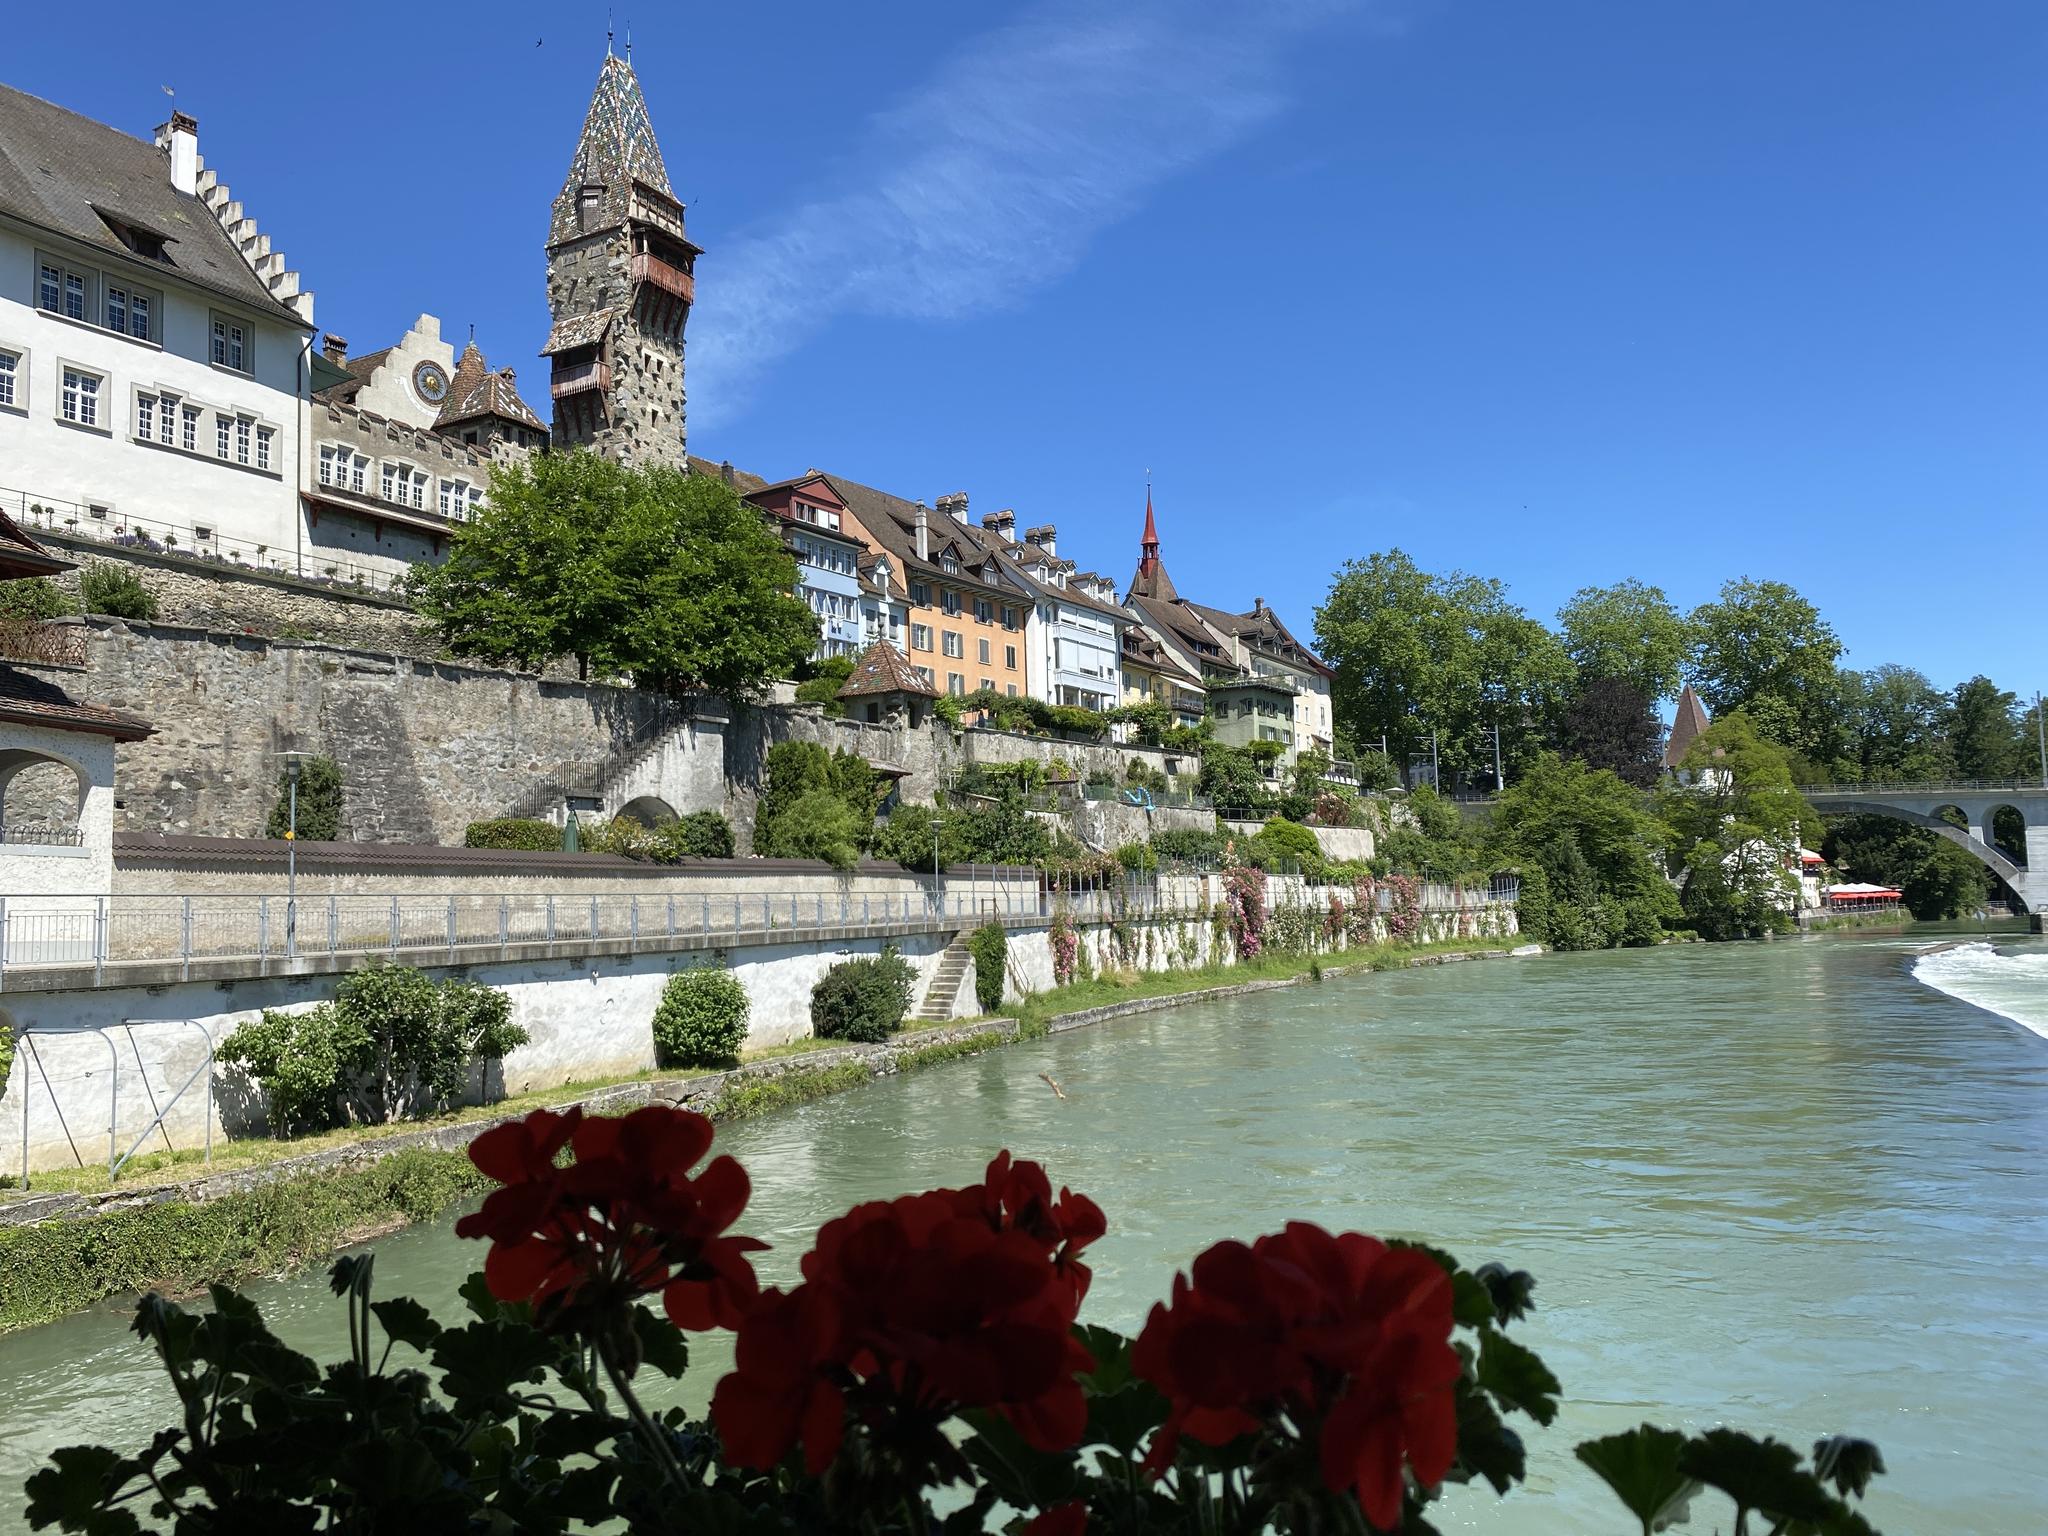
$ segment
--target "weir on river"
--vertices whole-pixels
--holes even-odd
[[[998,1146],[1037,1158],[1108,1212],[1086,1318],[1131,1328],[1197,1250],[1224,1235],[1250,1236],[1295,1218],[1436,1242],[1471,1263],[1497,1258],[1536,1274],[1538,1307],[1525,1334],[1564,1380],[1565,1408],[1555,1427],[1528,1430],[1532,1481],[1509,1501],[1455,1492],[1439,1521],[1446,1529],[1547,1533],[1623,1530],[1628,1519],[1571,1459],[1574,1441],[1649,1420],[1696,1428],[1724,1421],[1803,1444],[1836,1431],[1874,1438],[1888,1461],[1866,1510],[1880,1529],[2016,1536],[2041,1530],[2047,1501],[2034,1442],[2048,1402],[2048,1039],[1913,979],[1906,939],[1833,936],[1785,942],[1561,956],[1376,975],[1141,1016],[957,1063],[719,1131],[719,1145],[749,1165],[756,1195],[742,1228],[772,1241],[766,1276],[789,1277],[811,1230],[856,1201],[970,1178]],[[0,1524],[19,1523],[19,1481],[55,1446],[95,1440],[133,1449],[174,1416],[169,1390],[120,1307],[111,1306],[0,1342]],[[409,1291],[451,1316],[456,1284],[483,1256],[441,1222],[378,1242],[378,1293]],[[343,1316],[317,1271],[250,1289],[287,1338],[332,1357],[343,1349]],[[700,1405],[727,1360],[717,1337],[695,1341],[687,1395]]]

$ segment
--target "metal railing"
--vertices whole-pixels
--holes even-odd
[[[1879,781],[1847,782],[1824,785],[1804,785],[1796,787],[1802,796],[1854,793],[1862,794],[1883,793],[1918,795],[1947,792],[2019,791],[2048,792],[2048,782],[2037,776],[2004,779],[1883,782]]]
[[[1080,789],[1082,799],[1089,801],[1114,801],[1143,808],[1168,809],[1213,810],[1212,802],[1208,797],[1186,792],[1152,790],[1140,785],[1109,783],[1084,783]]]
[[[84,843],[83,828],[76,825],[59,825],[21,823],[0,826],[0,844],[34,846],[82,847]]]
[[[687,943],[740,934],[792,934],[860,925],[927,931],[987,918],[1041,916],[1048,898],[1040,886],[962,874],[892,893],[812,892],[642,896],[604,894],[335,896],[125,894],[92,898],[0,896],[0,987],[9,973],[37,968],[90,966],[97,970],[131,963],[266,962],[306,958],[373,955],[486,959],[517,946],[559,946],[618,941]]]
[[[186,559],[227,570],[283,576],[346,590],[371,590],[389,594],[401,588],[405,575],[313,551],[277,549],[268,544],[225,537],[203,524],[169,523],[0,486],[0,508],[27,530],[105,544],[113,547]]]

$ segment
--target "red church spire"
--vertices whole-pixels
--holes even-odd
[[[1156,527],[1152,502],[1151,489],[1148,481],[1146,500],[1145,521],[1141,544],[1140,576],[1149,580],[1158,570],[1160,542]]]

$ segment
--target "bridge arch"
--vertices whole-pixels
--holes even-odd
[[[2025,868],[1982,839],[1961,812],[1961,807],[1940,804],[1924,810],[1877,798],[1861,799],[1838,794],[1827,796],[1823,805],[1816,807],[1825,815],[1871,815],[1887,817],[1930,830],[1965,849],[2006,883],[2023,904],[2028,905]],[[1961,824],[1942,813],[1956,811]]]

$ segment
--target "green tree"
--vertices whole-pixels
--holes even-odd
[[[754,509],[718,478],[662,468],[628,469],[584,451],[551,454],[494,469],[489,498],[476,519],[457,528],[446,562],[415,567],[409,584],[415,603],[456,654],[533,667],[570,655],[583,675],[624,675],[649,688],[702,687],[729,697],[746,697],[805,663],[818,642],[817,619],[794,595],[794,561]]]
[[[309,756],[298,761],[300,770],[296,806],[296,838],[300,841],[335,841],[342,837],[342,812],[345,798],[343,777],[338,763],[326,756]],[[290,786],[290,766],[279,769],[276,800],[266,826],[266,837],[283,839],[293,828],[293,809]]]
[[[1808,758],[1826,762],[1839,746],[1839,691],[1836,666],[1842,645],[1817,608],[1786,583],[1745,578],[1724,583],[1717,600],[1696,608],[1688,619],[1693,635],[1689,677],[1711,713],[1718,717],[1741,710],[1764,737]]]
[[[2018,777],[2028,770],[2027,742],[2020,722],[2019,702],[2013,693],[1998,688],[1981,674],[1955,687],[1940,720],[1959,777],[1976,781]]]
[[[42,621],[76,612],[77,606],[64,591],[47,578],[36,577],[0,582],[0,618],[22,619]]]
[[[110,561],[93,561],[86,564],[79,574],[80,600],[84,612],[151,622],[158,617],[159,608],[156,598],[134,571]]]
[[[1666,923],[1678,917],[1678,902],[1660,862],[1672,839],[1671,829],[1652,811],[1643,792],[1609,771],[1545,754],[1494,805],[1487,848],[1495,861],[1543,871],[1542,891],[1550,903],[1543,917],[1545,932],[1531,927],[1531,935],[1560,948],[1595,948],[1610,944],[1655,942]]]
[[[1794,921],[1797,853],[1810,828],[1817,831],[1821,823],[1795,789],[1788,752],[1762,736],[1746,715],[1738,711],[1714,722],[1693,744],[1681,766],[1683,778],[1662,791],[1658,810],[1673,832],[1672,853],[1682,877],[1682,908],[1688,923],[1708,939],[1733,939],[1789,930]]]
[[[822,860],[841,870],[850,870],[857,864],[865,830],[844,800],[827,790],[815,790],[801,796],[778,816],[773,826],[776,857]]]
[[[1968,916],[1983,906],[1986,899],[1988,871],[1972,854],[1946,839],[1930,837],[1934,845],[1926,858],[1898,883],[1904,902],[1917,920],[1930,921]]]
[[[1661,588],[1628,579],[1609,587],[1582,587],[1559,612],[1563,645],[1583,680],[1607,678],[1627,681],[1651,703],[1677,693],[1692,637],[1687,624]]]
[[[808,666],[809,675],[799,682],[795,690],[797,702],[818,704],[827,716],[839,717],[845,714],[845,706],[837,695],[851,675],[856,663],[851,658],[840,656],[824,658]]]
[[[1907,782],[1946,779],[1955,773],[1953,750],[1942,725],[1947,700],[1920,671],[1889,664],[1859,673],[1843,673],[1839,683],[1845,741],[1845,765],[1855,779],[1867,782]]]
[[[664,1067],[727,1067],[737,1065],[747,1035],[750,1004],[743,986],[731,972],[719,966],[697,966],[674,973],[666,983],[651,1025],[658,1064]]]
[[[1397,761],[1429,748],[1434,730],[1441,760],[1450,769],[1492,769],[1492,728],[1500,727],[1504,757],[1511,773],[1538,750],[1570,683],[1572,665],[1557,637],[1510,602],[1502,582],[1458,572],[1438,576],[1422,571],[1398,548],[1345,564],[1314,620],[1319,649],[1336,671],[1332,700],[1343,729],[1358,741],[1384,738]]]

